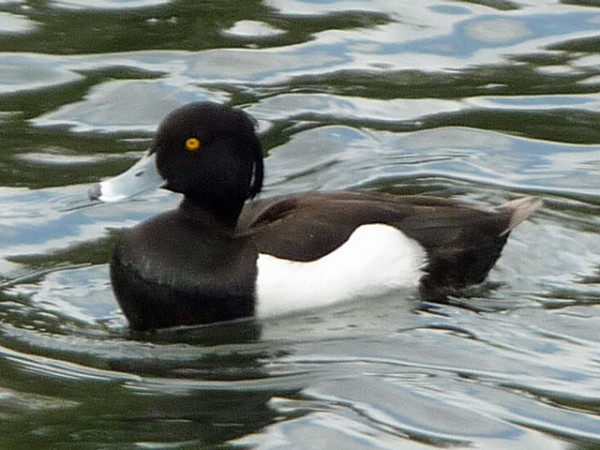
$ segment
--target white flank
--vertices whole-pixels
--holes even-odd
[[[364,298],[379,298],[417,287],[427,261],[426,252],[417,242],[407,237],[394,227],[381,224],[370,224],[359,227],[342,246],[326,256],[311,262],[298,262],[281,259],[268,255],[260,254],[258,260],[257,294],[256,316],[262,318]]]

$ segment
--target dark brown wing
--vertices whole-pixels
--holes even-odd
[[[396,196],[388,194],[363,192],[338,192],[334,193],[319,193],[275,198],[253,202],[245,208],[240,218],[238,229],[240,233],[252,235],[259,252],[290,260],[309,261],[317,259],[331,252],[344,243],[358,226],[373,223],[381,223],[393,226],[421,244],[428,253],[427,275],[422,279],[422,291],[425,297],[432,300],[440,300],[453,290],[481,282],[498,259],[511,229],[526,218],[538,207],[540,202],[536,199],[528,198],[514,201],[490,211],[470,207],[445,199],[417,196]]]

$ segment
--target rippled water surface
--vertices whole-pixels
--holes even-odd
[[[25,449],[225,448],[302,449],[498,448],[589,449],[600,447],[600,6],[589,0],[517,0],[513,1],[287,0],[239,1],[99,0],[13,1],[0,1],[0,448]],[[124,170],[143,152],[161,116],[179,105],[196,100],[221,101],[244,108],[257,119],[266,153],[267,184],[264,196],[298,191],[355,188],[450,197],[474,204],[494,205],[526,193],[544,198],[544,208],[515,231],[489,281],[447,304],[418,307],[405,299],[348,305],[260,323],[246,322],[144,335],[130,333],[111,293],[106,266],[117,231],[177,204],[179,197],[162,191],[120,204],[89,206],[85,196],[89,184]]]

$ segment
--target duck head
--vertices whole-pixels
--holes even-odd
[[[262,148],[255,131],[253,120],[244,112],[224,105],[203,102],[189,104],[178,109],[166,116],[159,126],[150,148],[138,163],[119,176],[103,181],[90,189],[89,196],[92,200],[111,202],[123,200],[135,195],[160,187],[183,194],[186,204],[205,209],[225,222],[235,222],[246,200],[253,197],[261,191],[263,180],[263,167]]]

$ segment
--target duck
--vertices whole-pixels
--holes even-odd
[[[196,102],[177,108],[161,121],[147,153],[125,173],[93,185],[88,193],[91,200],[106,202],[121,201],[159,186],[184,196],[179,206],[121,232],[115,244],[109,269],[113,292],[132,330],[152,330],[161,328],[202,325],[247,318],[262,319],[357,300],[368,302],[391,297],[400,301],[413,295],[422,301],[445,302],[452,295],[469,286],[482,283],[499,258],[512,230],[532,215],[542,204],[538,197],[522,197],[486,210],[449,199],[418,195],[403,195],[359,190],[314,192],[259,198],[264,178],[263,150],[251,116],[239,108],[213,102]]]

